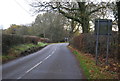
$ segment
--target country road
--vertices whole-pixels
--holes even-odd
[[[47,46],[41,50],[32,54],[22,57],[19,58],[11,61],[5,64],[3,64],[2,69],[3,73],[2,78],[5,79],[83,79],[83,75],[78,63],[75,57],[70,51],[67,47],[68,43],[59,43],[57,44],[52,44]]]

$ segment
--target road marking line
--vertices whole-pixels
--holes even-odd
[[[42,63],[55,53],[56,49],[55,47],[55,50],[49,55],[41,61],[28,70],[24,73],[25,74],[21,76],[16,79],[21,79],[23,76],[31,71]]]
[[[19,77],[16,79],[21,79],[23,77]]]
[[[24,73],[28,73],[29,72],[38,66],[43,62],[49,58],[55,51],[53,51],[51,55],[49,55],[44,59],[31,68],[27,71]]]
[[[43,61],[41,61],[38,63],[27,71],[24,73],[28,73],[29,72],[41,64]]]
[[[26,73],[23,74],[23,75],[17,78],[17,79],[21,79]]]
[[[52,52],[52,53],[53,54],[55,51]]]
[[[51,55],[48,56],[44,59],[42,60],[44,61],[48,59]]]

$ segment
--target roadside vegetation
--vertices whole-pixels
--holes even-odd
[[[1,30],[3,31],[2,44],[3,48],[2,50],[3,56],[2,54],[3,61],[6,61],[20,56],[29,54],[33,52],[33,50],[38,49],[42,49],[38,47],[42,47],[46,45],[45,42],[50,43],[55,43],[59,42],[70,41],[70,48],[80,62],[80,64],[84,71],[88,79],[115,79],[120,78],[120,69],[119,71],[120,65],[120,15],[120,1],[118,2],[100,2],[96,3],[90,2],[81,2],[77,1],[73,3],[69,2],[58,2],[60,3],[54,2],[45,2],[33,1],[30,5],[34,8],[37,13],[44,11],[44,13],[42,14],[38,14],[34,22],[29,25],[19,25],[13,24],[7,29]],[[105,65],[106,51],[106,37],[100,35],[98,47],[99,53],[99,65],[97,65],[96,67],[94,58],[95,56],[95,52],[96,38],[94,34],[94,28],[93,26],[95,19],[109,19],[107,18],[111,18],[113,19],[112,26],[112,35],[110,36],[109,55],[108,62],[109,60],[109,65]],[[45,43],[38,43],[39,41]]]
[[[74,48],[70,46],[69,47],[72,52],[73,52],[80,64],[80,66],[83,70],[84,71],[84,75],[85,75],[87,79],[118,79],[118,73],[114,71],[111,71],[109,70],[110,66],[104,65],[104,67],[99,65],[96,65],[94,57],[90,54],[81,53],[81,52]]]
[[[17,58],[21,56],[24,56],[32,53],[37,51],[41,49],[47,45],[47,43],[38,42],[38,44],[37,45],[30,43],[32,44],[22,44],[11,47],[8,51],[7,54],[3,54],[2,57],[2,62],[4,63],[10,60]]]

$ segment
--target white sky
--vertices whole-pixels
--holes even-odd
[[[31,7],[30,8],[29,4],[27,0],[0,0],[0,28],[6,29],[7,28],[12,24],[18,24],[16,25],[24,24],[28,24],[33,22],[35,18],[35,16],[32,16],[32,13],[34,12],[30,11]]]

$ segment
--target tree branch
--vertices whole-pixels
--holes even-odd
[[[96,12],[103,8],[107,8],[105,7],[100,7],[96,9],[88,13],[90,14],[87,15],[91,15],[91,14]]]
[[[63,14],[64,16],[68,18],[78,22],[81,23],[80,19],[77,18],[79,17],[74,17],[69,14],[64,12],[65,11],[60,10],[60,8],[58,8],[59,13]]]

